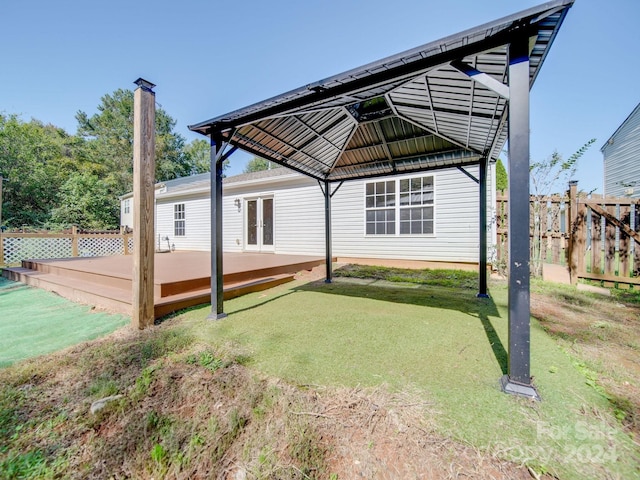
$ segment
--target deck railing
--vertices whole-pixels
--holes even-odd
[[[47,232],[30,233],[24,232],[0,232],[0,266],[12,266],[19,265],[24,259],[37,259],[126,255],[131,253],[133,249],[133,239],[132,234],[123,229],[119,231],[85,231],[74,227],[68,232],[55,233]]]

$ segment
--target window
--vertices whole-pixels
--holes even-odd
[[[400,234],[434,234],[434,193],[433,176],[400,180]]]
[[[434,233],[434,176],[428,176],[396,180],[365,183],[365,208],[366,224],[365,231],[367,235],[421,235]]]
[[[174,204],[174,236],[185,236],[185,204],[184,203],[180,204]]]
[[[129,214],[130,212],[130,199],[126,199],[124,202],[124,214]]]
[[[383,235],[395,234],[396,213],[395,210],[396,201],[395,186],[395,181],[381,181],[381,182],[366,183],[366,196],[365,200],[366,210],[366,234],[371,235]]]

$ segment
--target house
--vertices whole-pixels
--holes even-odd
[[[640,199],[640,102],[627,118],[601,148],[604,162],[604,195],[617,197],[626,196]]]
[[[331,211],[333,255],[339,257],[477,263],[479,258],[479,187],[476,181],[480,168],[476,165],[465,169],[451,168],[416,174],[349,181],[334,189]],[[323,193],[315,180],[284,167],[225,178],[223,184],[223,251],[228,252],[261,252],[308,255],[325,255],[325,210]],[[206,173],[163,182],[156,185],[155,208],[157,242],[160,249],[173,248],[177,250],[210,250],[210,175]],[[132,226],[132,193],[121,197],[121,226]],[[495,172],[491,164],[488,177],[488,218],[492,218],[495,201]],[[495,245],[495,222],[487,233],[489,246]]]

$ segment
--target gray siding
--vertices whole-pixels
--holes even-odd
[[[449,169],[421,175],[433,175],[435,180],[435,235],[405,236],[401,235],[373,236],[365,234],[365,180],[345,182],[332,199],[333,255],[344,257],[355,257],[465,262],[477,262],[479,251],[479,226],[478,185],[457,169]],[[276,253],[324,255],[324,201],[319,186],[311,180],[302,178],[295,181],[284,182],[267,188],[249,184],[239,187],[229,185],[224,192],[227,199],[270,195],[274,196],[276,224],[275,249]],[[225,207],[224,217],[225,233],[225,250],[238,251],[237,246],[228,239],[229,234],[242,235],[243,213],[238,213],[231,200]],[[492,186],[495,181],[495,175],[491,167],[488,193],[489,219],[493,218],[495,199]],[[494,242],[495,228],[491,224],[487,234],[491,246]],[[479,173],[477,167],[471,167],[467,170],[477,177]],[[240,244],[244,241],[243,237],[237,237]]]
[[[176,250],[210,250],[210,238],[209,219],[210,213],[209,198],[208,194],[199,194],[201,195],[157,199],[156,208],[156,246],[158,234],[161,239],[161,248],[165,248],[167,244],[165,237],[169,237],[169,243],[175,245]],[[176,236],[174,232],[174,204],[184,203],[185,207],[185,236]]]
[[[313,180],[298,175],[290,176],[283,178],[276,178],[269,181],[256,182],[232,183],[225,185],[224,192],[226,202],[223,214],[224,230],[224,251],[242,251],[244,246],[244,212],[238,210],[234,202],[239,199],[243,209],[245,199],[263,196],[273,196],[274,202],[275,230],[274,234],[275,252],[283,254],[324,255],[324,200],[318,184]]]
[[[435,218],[433,235],[397,235],[381,236],[365,234],[365,180],[345,182],[332,198],[333,255],[341,257],[357,257],[391,259],[407,259],[458,262],[477,262],[479,251],[479,216],[478,185],[456,168],[420,174],[420,176],[433,176],[435,185]],[[275,253],[290,254],[325,255],[324,198],[316,181],[301,176],[288,174],[277,177],[225,183],[223,203],[223,250],[230,252],[240,252],[244,250],[245,239],[244,222],[246,199],[272,195],[274,199],[275,233]],[[179,250],[210,250],[210,199],[207,191],[198,193],[178,192],[157,196],[157,209],[156,236],[166,237]],[[185,235],[179,238],[174,235],[174,207],[176,203],[185,203]],[[495,195],[495,172],[492,166],[489,171],[488,203],[490,220],[494,217]],[[490,224],[487,234],[490,247],[495,243],[495,224]],[[477,167],[468,167],[468,172],[477,177],[479,173]],[[392,176],[369,181],[392,180]],[[161,241],[161,247],[166,247],[166,241]]]
[[[640,103],[601,149],[604,157],[604,195],[617,197],[624,196],[629,196],[640,199]]]
[[[333,199],[333,253],[338,256],[374,258],[464,262],[477,262],[479,249],[479,226],[478,185],[457,169],[447,169],[421,175],[434,175],[435,185],[435,235],[405,235],[377,236],[365,235],[364,214],[364,190],[366,181],[356,181],[344,184]],[[471,167],[466,170],[478,177],[478,167]],[[489,199],[489,206],[496,204]],[[403,176],[397,178],[411,178]]]

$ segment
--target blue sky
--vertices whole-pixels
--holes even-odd
[[[20,114],[25,121],[33,118],[62,127],[70,133],[76,132],[75,114],[79,110],[94,114],[102,96],[119,88],[134,88],[133,81],[141,76],[156,84],[156,100],[177,122],[177,130],[190,141],[198,136],[188,131],[187,126],[341,72],[539,4],[541,0],[397,0],[391,1],[307,0],[288,0],[225,2],[211,0],[101,1],[38,0],[23,2],[5,0],[0,13],[0,112]],[[640,101],[638,49],[640,45],[640,2],[636,0],[576,0],[541,70],[531,95],[531,160],[540,161],[556,150],[568,157],[592,137],[598,141],[580,161],[577,178],[582,189],[602,191],[602,146]],[[240,173],[248,156],[234,154],[230,174]]]

